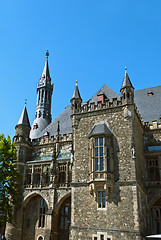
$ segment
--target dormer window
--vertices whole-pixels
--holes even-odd
[[[105,101],[105,96],[102,92],[101,94],[99,94],[98,93],[97,98],[98,96],[97,101],[101,101],[102,103],[102,105]]]
[[[34,124],[33,129],[34,130],[38,128],[38,124],[36,124],[38,123]]]
[[[149,96],[155,95],[154,94],[151,90],[146,94]]]

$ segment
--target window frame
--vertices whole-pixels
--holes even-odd
[[[47,204],[46,202],[42,197],[39,202],[39,207],[38,222],[38,228],[40,229],[45,228],[46,218],[47,208]]]
[[[106,195],[106,191],[105,190],[101,188],[102,189],[98,188],[97,193],[97,209],[100,210],[107,210],[107,204]],[[99,207],[99,200],[101,200],[101,207]],[[103,200],[105,200],[105,207],[103,207]],[[101,196],[99,196],[99,193],[101,193]]]

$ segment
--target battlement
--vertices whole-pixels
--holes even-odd
[[[60,133],[59,137],[57,136],[53,137],[55,136],[51,136],[51,137],[47,135],[40,137],[42,138],[33,139],[32,141],[32,145],[38,145],[47,144],[59,142],[63,142],[72,141],[72,133],[69,133],[69,135],[65,134],[61,135]]]
[[[144,124],[145,128],[149,128],[149,130],[152,130],[161,129],[161,118],[159,123],[157,120],[153,120],[152,123],[149,123],[149,121],[144,122]]]
[[[97,104],[94,103],[96,102],[91,102],[90,104],[86,103],[84,103],[81,107],[80,111],[78,112],[83,113],[88,112],[95,111],[103,109],[113,108],[115,107],[122,106],[122,102],[116,98],[113,98],[111,102],[110,101],[109,99],[105,99],[105,101],[103,104],[102,101],[97,101]]]

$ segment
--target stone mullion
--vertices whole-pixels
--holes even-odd
[[[42,101],[42,89],[40,89],[40,104]]]
[[[37,106],[39,102],[39,100],[40,90],[38,90],[37,97]]]
[[[69,177],[68,179],[69,173],[69,162],[67,162],[66,167],[66,185],[68,185],[69,181]]]
[[[104,167],[104,171],[108,172],[107,171],[107,157],[106,152],[107,150],[106,143],[105,139],[106,140],[104,136],[103,141],[103,153]]]
[[[31,180],[31,186],[33,186],[34,173],[34,165],[32,165]]]
[[[42,185],[42,181],[43,177],[42,179],[43,175],[43,165],[41,165],[40,169],[41,167],[40,178],[40,188]]]

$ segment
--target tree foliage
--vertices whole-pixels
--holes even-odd
[[[15,144],[11,142],[11,141],[10,137],[6,138],[5,139],[4,134],[0,134],[0,229],[1,229],[5,226],[6,222],[12,222],[13,214],[13,206],[18,205],[19,187],[18,181],[20,180],[20,175],[18,172],[15,161],[17,157],[16,152]]]

